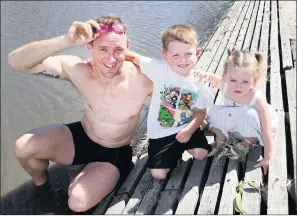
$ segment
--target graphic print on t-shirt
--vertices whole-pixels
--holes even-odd
[[[192,106],[197,98],[197,94],[188,90],[179,88],[180,87],[166,86],[165,84],[164,89],[160,90],[161,98],[161,102],[159,110],[158,119],[157,119],[160,124],[163,128],[178,127],[184,124],[189,123],[192,119]]]

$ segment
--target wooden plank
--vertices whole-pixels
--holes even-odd
[[[231,49],[231,51],[234,47],[236,42],[236,40],[239,34],[242,24],[248,8],[249,6],[250,5],[246,3],[237,22],[235,27],[228,42],[227,48]],[[221,75],[223,74],[224,66],[225,62],[227,58],[227,49],[226,49],[222,56],[222,57],[218,66],[214,72],[216,74]]]
[[[183,191],[183,192],[179,201],[175,214],[194,214],[195,209],[198,202],[199,197],[201,188],[201,184],[206,167],[207,158],[205,158],[205,159],[201,161],[195,160],[194,161],[188,177],[185,184]]]
[[[100,215],[105,213],[109,206],[109,205],[113,200],[116,193],[119,188],[120,185],[117,185],[115,189],[99,203],[93,212],[93,214],[98,214]],[[133,156],[132,158],[132,162],[137,164],[138,158],[137,156]],[[133,171],[132,169],[131,173]],[[127,179],[126,180],[127,182]]]
[[[146,162],[147,164],[148,154],[146,153],[142,155],[141,155],[135,166],[128,176],[127,178],[119,190],[118,189],[117,195],[120,195],[126,193],[130,196],[133,192],[136,186],[136,185],[143,174],[145,170]]]
[[[235,49],[237,49],[241,50],[243,45],[248,28],[250,17],[251,17],[255,2],[254,0],[249,6],[248,10],[243,21],[242,25],[240,29],[239,35],[236,40]]]
[[[165,185],[166,181],[164,180],[156,180],[154,179],[151,183],[142,200],[135,214],[152,214],[158,201],[159,195],[159,194],[163,189]]]
[[[185,151],[182,156],[182,162],[178,164],[176,168],[174,168],[165,188],[161,193],[161,197],[160,198],[154,214],[160,215],[167,214],[173,214],[174,209],[173,209],[176,204],[178,201],[179,192],[183,182],[186,177],[185,175],[191,162],[192,162],[193,158],[187,151]]]
[[[255,1],[255,3],[251,17],[249,21],[249,24],[244,41],[244,43],[242,49],[245,50],[250,50],[251,43],[253,36],[254,31],[256,22],[256,18],[258,14],[259,8],[259,1]]]
[[[200,203],[197,214],[214,214],[220,188],[223,176],[224,166],[225,168],[226,157],[222,157],[217,160],[218,156],[218,154],[216,154],[213,159],[208,178],[203,191]]]
[[[259,40],[255,40],[254,38],[260,38],[260,34],[262,25],[262,21],[264,13],[264,7],[265,1],[260,1],[259,9],[256,21],[256,24],[253,36],[253,39],[251,43],[250,50],[253,51],[257,51],[258,49]],[[262,33],[263,35],[263,32]]]
[[[151,169],[147,168],[142,178],[136,188],[134,192],[131,196],[127,204],[121,213],[124,214],[128,214],[130,215],[135,214],[144,196],[147,189],[150,185],[153,179],[151,175],[150,170]],[[119,213],[122,208],[123,207],[119,207]],[[125,196],[129,196],[126,194],[122,195]],[[124,198],[123,200],[125,200]],[[115,212],[114,214],[116,214]]]
[[[235,27],[239,20],[240,22],[240,15],[243,13],[241,13],[244,8],[239,8],[237,11],[237,12],[231,20],[232,20],[226,32],[225,33],[221,43],[220,44],[218,49],[212,61],[211,62],[210,66],[207,70],[207,72],[212,73],[214,73],[217,67],[219,62],[221,59],[227,45],[230,39],[231,34],[235,28]]]
[[[282,69],[285,74],[286,84],[286,93],[288,104],[289,119],[291,136],[290,139],[292,151],[293,161],[292,160],[293,166],[293,183],[296,189],[291,192],[293,199],[295,196],[295,201],[296,203],[297,188],[296,181],[297,183],[296,168],[297,170],[296,161],[296,68],[293,67],[293,61],[291,55],[290,39],[288,34],[288,30],[285,24],[284,17],[285,15],[284,2],[279,1],[279,15],[280,35],[282,55]],[[296,208],[297,210],[297,205]]]
[[[256,148],[251,150],[248,154],[246,160],[246,166],[245,175],[244,177],[245,181],[254,181],[259,186],[263,178],[262,172],[260,167],[256,168],[254,166],[257,162],[258,160],[262,158],[262,147],[258,147]],[[244,190],[242,196],[242,205],[244,210],[249,214],[260,214],[261,208],[261,195],[258,190],[252,189],[251,188],[248,184],[244,184]],[[249,41],[249,43],[256,44],[260,41],[260,35],[258,34],[254,34],[252,41]],[[259,22],[263,17],[263,4],[261,9],[261,6],[258,11],[259,11],[257,18],[257,22]],[[256,49],[256,50],[249,50],[252,51],[257,51],[257,49],[254,44],[254,46],[250,48]],[[268,41],[268,34],[267,35],[266,33],[266,38],[262,38]],[[268,33],[268,29],[262,29],[265,34],[264,30]],[[267,46],[265,51],[266,53],[268,52],[268,48]],[[254,25],[252,25],[252,28],[254,28]],[[261,43],[260,46],[262,46]],[[248,47],[248,45],[245,46]],[[267,13],[266,16],[268,15]]]
[[[287,181],[287,175],[286,148],[286,144],[284,118],[283,105],[281,84],[280,69],[280,65],[278,41],[278,27],[277,6],[277,2],[273,1],[271,3],[271,33],[270,37],[271,68],[271,75],[270,88],[272,97],[271,98],[271,103],[273,107],[277,109],[279,120],[278,126],[278,131],[275,138],[273,140],[274,153],[272,156],[269,169],[268,184],[268,195],[267,210],[267,214],[288,214],[288,197],[286,185]]]
[[[221,198],[218,214],[220,215],[223,214],[234,214],[233,204],[235,195],[236,195],[236,187],[238,183],[239,163],[237,160],[229,160],[228,167],[225,179],[222,193]]]
[[[106,214],[117,214],[121,213],[125,206],[125,204],[128,200],[130,196],[133,192],[138,183],[142,176],[145,170],[145,166],[148,158],[147,154],[143,154],[139,159],[136,165],[132,171],[130,173],[125,181],[115,195],[113,200],[106,212]]]
[[[220,44],[225,32],[229,25],[232,21],[232,18],[236,13],[238,9],[238,7],[241,7],[244,3],[245,5],[245,6],[249,4],[249,2],[235,2],[231,9],[230,10],[224,21],[218,29],[216,35],[217,33],[217,37],[213,39],[213,37],[210,42],[204,51],[201,57],[195,66],[195,68],[201,69],[205,71],[206,71],[212,60],[213,56],[214,56],[219,45]]]

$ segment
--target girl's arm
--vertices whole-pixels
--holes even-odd
[[[261,130],[262,139],[264,143],[264,160],[270,160],[272,152],[272,145],[271,126],[271,118],[267,101],[262,95],[257,101],[255,105],[257,110],[258,110],[260,118]]]

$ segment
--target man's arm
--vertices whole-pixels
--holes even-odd
[[[91,20],[85,23],[79,22],[74,22],[69,29],[67,34],[65,35],[50,39],[41,41],[36,41],[22,46],[11,52],[8,57],[8,62],[11,67],[17,71],[21,71],[26,73],[35,74],[42,74],[48,76],[55,77],[68,78],[68,73],[67,68],[65,71],[65,63],[72,65],[75,62],[80,61],[79,57],[75,56],[68,55],[52,56],[57,53],[65,50],[71,47],[84,45],[95,39],[99,35],[93,35],[93,33],[89,30],[91,26],[96,28],[100,28],[98,24],[95,21]]]

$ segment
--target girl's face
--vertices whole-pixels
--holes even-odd
[[[226,80],[228,87],[228,89],[238,96],[242,96],[250,92],[250,91],[254,86],[256,80],[255,79],[251,72],[246,68],[238,67],[229,67],[227,72],[226,75]]]

